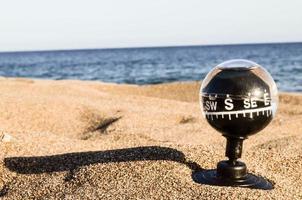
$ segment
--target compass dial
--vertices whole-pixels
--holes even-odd
[[[203,113],[209,124],[224,135],[227,136],[239,138],[245,138],[250,135],[254,134],[267,126],[275,115],[277,109],[278,99],[277,87],[274,81],[268,72],[259,65],[251,61],[245,60],[230,60],[219,65],[209,72],[202,84],[200,92],[200,101]]]

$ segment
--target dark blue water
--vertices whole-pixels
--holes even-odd
[[[182,81],[199,80],[203,79],[209,70],[216,65],[225,60],[239,58],[252,60],[262,65],[270,72],[277,83],[280,90],[302,92],[302,43],[294,43],[290,44],[268,44],[246,45],[212,46],[203,46],[183,47],[151,48],[113,49],[89,50],[62,51],[26,52],[0,53],[0,76],[15,77],[24,77],[50,79],[67,79],[98,80],[108,82],[138,84],[152,84],[176,81]]]

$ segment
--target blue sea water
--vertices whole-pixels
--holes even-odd
[[[288,91],[302,92],[302,43],[287,43],[282,44],[259,44],[239,45],[205,46],[171,47],[153,48],[104,49],[84,50],[49,51],[31,52],[18,52],[0,53],[0,76],[13,77],[24,77],[48,79],[67,79],[98,80],[106,82],[137,84],[154,84],[167,82],[199,80],[203,79],[208,72],[216,65],[228,59],[248,59],[256,62],[260,64],[270,72],[277,83],[279,90]]]

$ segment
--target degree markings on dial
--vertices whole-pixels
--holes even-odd
[[[268,106],[268,107],[253,109],[245,110],[235,111],[231,111],[213,112],[204,112],[204,113],[207,118],[210,117],[212,121],[213,119],[213,115],[215,115],[217,120],[218,119],[220,115],[222,119],[224,119],[224,115],[228,115],[228,119],[231,120],[231,117],[234,113],[237,119],[240,113],[241,115],[242,113],[243,117],[246,117],[246,114],[249,114],[249,117],[252,118],[253,118],[253,113],[256,113],[258,117],[259,115],[259,113],[262,112],[262,115],[265,115],[265,111],[267,117],[272,114],[272,106]]]

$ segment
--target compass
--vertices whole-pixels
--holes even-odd
[[[275,116],[278,102],[278,94],[276,85],[273,79],[265,69],[256,63],[248,60],[231,60],[220,64],[208,73],[202,84],[200,92],[200,102],[203,114],[209,124],[223,135],[227,139],[226,152],[226,156],[230,160],[220,161],[217,165],[217,169],[211,170],[206,170],[194,173],[193,178],[196,182],[204,184],[223,186],[234,186],[247,187],[261,189],[273,189],[272,185],[267,179],[248,173],[246,165],[236,159],[241,158],[243,141],[249,136],[257,133],[267,126]]]

